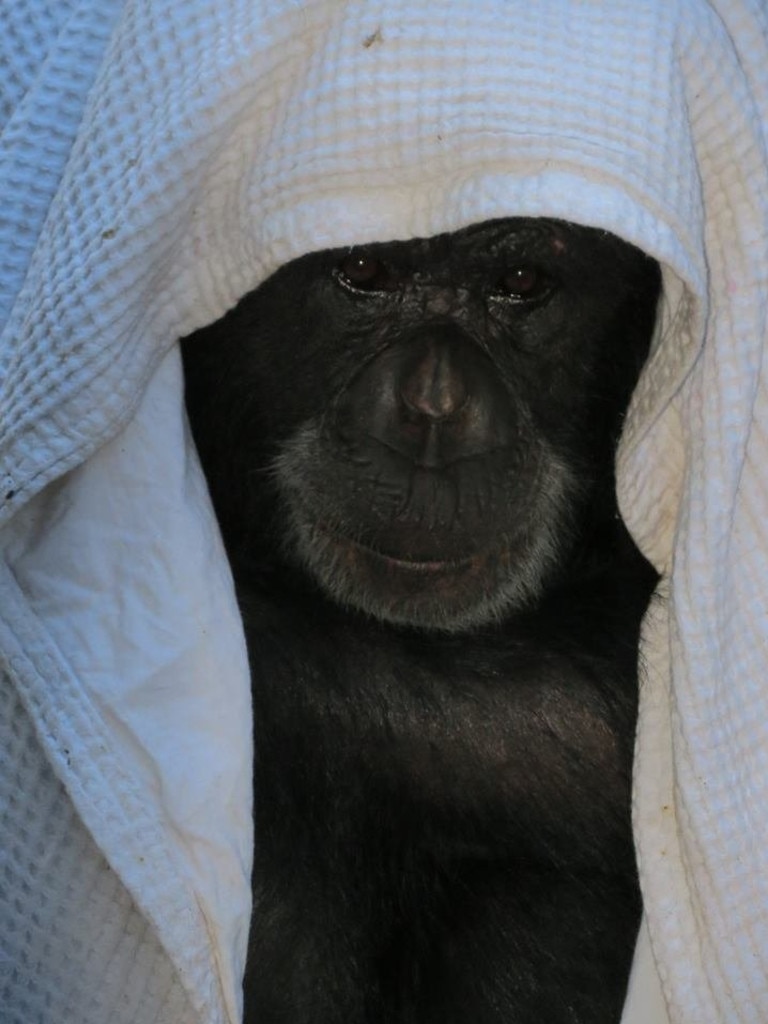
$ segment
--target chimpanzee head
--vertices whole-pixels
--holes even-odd
[[[660,284],[659,266],[636,249],[608,233],[552,220],[519,218],[490,222],[436,237],[310,253],[282,267],[221,320],[183,341],[189,414],[229,553],[237,571],[256,574],[276,560],[336,601],[384,621],[455,631],[488,622],[530,604],[616,514],[612,462],[622,417],[652,336]]]

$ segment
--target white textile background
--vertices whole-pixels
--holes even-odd
[[[768,13],[762,0],[444,0],[123,0],[16,0],[0,7],[0,762],[0,1004],[8,1024],[236,1021],[249,908],[250,742],[247,668],[229,574],[184,419],[176,338],[217,317],[280,263],[313,248],[447,231],[485,218],[515,214],[557,216],[613,230],[663,262],[665,289],[654,351],[635,396],[620,455],[620,501],[637,540],[665,576],[647,623],[635,780],[635,830],[647,913],[624,1021],[660,1024],[659,977],[672,1024],[760,1024],[768,1018],[767,727],[768,442],[763,358],[768,304]]]

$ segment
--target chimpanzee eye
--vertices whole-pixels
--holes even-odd
[[[382,261],[362,250],[351,250],[336,268],[334,275],[343,286],[356,291],[365,292],[393,292],[399,287],[400,279],[395,270]]]
[[[527,301],[541,297],[549,289],[550,281],[546,276],[534,267],[527,265],[521,265],[508,268],[496,283],[492,293],[520,302]]]

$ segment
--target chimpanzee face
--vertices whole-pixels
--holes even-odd
[[[658,265],[637,250],[605,232],[545,219],[512,219],[486,223],[438,237],[311,253],[282,267],[218,323],[184,340],[190,416],[231,558],[257,572],[261,560],[278,558],[311,577],[332,599],[386,621],[455,631],[490,621],[530,604],[557,575],[587,531],[614,517],[613,457],[624,411],[652,335],[660,283]]]

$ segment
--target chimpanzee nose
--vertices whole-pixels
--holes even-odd
[[[435,421],[450,419],[462,410],[468,398],[467,385],[453,347],[447,344],[430,341],[413,362],[406,364],[399,382],[399,393],[406,409],[420,417]]]
[[[421,329],[382,349],[339,396],[335,408],[334,427],[351,450],[364,450],[367,439],[377,443],[375,458],[382,459],[378,444],[419,467],[439,470],[461,459],[485,454],[507,443],[514,424],[514,415],[508,391],[490,358],[457,326],[449,324]]]

